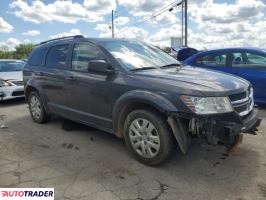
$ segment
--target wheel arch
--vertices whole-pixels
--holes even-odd
[[[124,123],[127,116],[130,112],[136,109],[147,109],[161,114],[165,116],[167,121],[167,112],[173,112],[177,111],[177,108],[168,100],[164,97],[158,94],[147,91],[139,91],[135,90],[137,91],[131,91],[125,94],[118,99],[114,107],[112,115],[113,121],[113,127],[114,131],[117,136],[118,137],[123,138],[124,136]]]
[[[43,103],[44,108],[47,113],[49,113],[49,109],[44,93],[40,87],[39,87],[35,84],[31,82],[28,82],[25,88],[25,98],[27,103],[29,99],[28,99],[31,92],[33,91],[37,92],[37,93],[40,97]]]

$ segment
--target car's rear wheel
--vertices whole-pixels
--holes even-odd
[[[49,121],[51,117],[45,110],[41,99],[37,92],[34,91],[30,93],[28,100],[29,107],[30,113],[34,121],[38,123],[44,123]]]
[[[144,110],[135,110],[128,115],[125,124],[125,140],[128,148],[138,160],[145,164],[150,165],[157,165],[162,163],[170,157],[174,144],[174,139],[172,134],[164,119],[160,115],[160,114],[152,111]]]

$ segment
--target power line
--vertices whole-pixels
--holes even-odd
[[[131,26],[135,26],[135,27],[140,25],[153,18],[163,13],[164,12],[168,11],[169,7],[173,6],[173,4],[174,4],[178,1],[174,1],[176,2],[173,2],[170,4],[164,7],[155,13],[148,17],[144,18],[144,19],[137,22],[129,26],[132,27],[124,30],[125,31],[123,31],[118,34],[122,34],[120,33],[130,30],[132,30],[134,27]]]
[[[158,16],[167,11],[169,11],[169,8],[174,6],[178,6],[182,4],[183,0],[181,2],[177,3],[177,1],[175,1],[164,7],[155,13],[148,17],[144,18],[144,19],[137,22],[129,26],[132,28],[128,28],[117,34],[120,34],[126,31],[128,31],[134,29],[134,27],[138,26],[144,23],[149,20]]]

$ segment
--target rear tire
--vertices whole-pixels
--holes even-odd
[[[48,122],[51,118],[51,115],[47,113],[46,112],[44,108],[43,103],[38,93],[34,91],[32,91],[29,96],[28,101],[30,113],[32,117],[32,119],[36,122],[41,124],[44,123]]]
[[[156,112],[147,110],[134,110],[127,116],[124,127],[124,134],[126,143],[129,150],[134,156],[138,160],[143,163],[147,165],[153,166],[158,165],[166,161],[171,155],[174,145],[174,138],[166,122],[160,114]]]

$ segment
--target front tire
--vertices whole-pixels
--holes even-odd
[[[47,113],[46,112],[44,108],[43,103],[40,97],[37,92],[33,91],[34,92],[31,92],[28,99],[29,99],[28,101],[30,113],[32,117],[33,120],[38,123],[44,123],[48,122],[51,118],[51,116]]]
[[[143,110],[135,110],[130,113],[127,117],[125,124],[125,139],[127,146],[129,150],[134,156],[138,160],[143,163],[147,165],[153,166],[161,164],[169,158],[172,152],[174,144],[174,139],[172,134],[166,122],[163,118],[159,113],[153,111]]]

